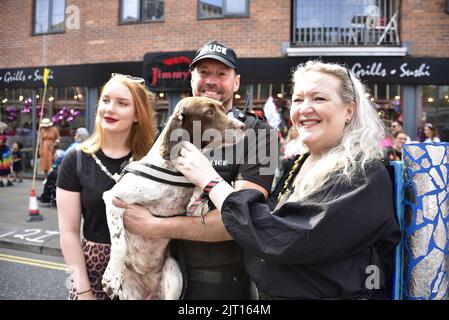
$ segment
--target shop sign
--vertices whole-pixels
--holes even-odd
[[[35,69],[29,68],[25,69],[12,69],[0,71],[0,86],[24,86],[22,87],[29,86],[33,87],[37,84],[41,85],[43,81],[42,82],[43,76],[43,72],[44,68],[37,68]],[[54,73],[50,68],[49,79],[49,83],[51,83],[51,80],[54,80]]]
[[[299,57],[277,58],[245,58],[239,59],[239,70],[245,83],[274,83],[278,82],[283,83],[289,82],[291,73],[298,65],[303,64],[309,60],[320,60],[326,62],[335,62],[348,66],[356,76],[365,82],[374,83],[387,83],[410,84],[424,85],[428,84],[441,85],[449,85],[449,58],[426,58],[404,57],[355,57],[332,57],[324,56],[322,57]]]
[[[190,72],[189,67],[195,52],[170,52],[168,53],[147,53],[144,57],[144,76],[147,86],[153,91],[167,91],[190,90]]]
[[[396,67],[397,66],[386,66],[381,62],[374,62],[370,63],[365,66],[358,62],[353,64],[352,69],[353,73],[359,78],[370,77],[378,77],[385,78],[391,76],[395,76],[399,78],[398,80],[402,78],[410,78],[414,79],[421,78],[427,78],[431,76],[431,66],[426,63],[422,63],[418,66],[410,66],[409,63],[405,62]]]
[[[447,76],[449,70],[448,59],[436,58],[393,57],[351,57],[343,58],[343,57],[336,61],[348,65],[355,75],[362,80],[377,83],[421,84],[449,84]]]
[[[110,77],[112,73],[121,73],[141,77],[142,75],[142,62],[123,62],[113,63],[91,64],[76,65],[56,66],[44,66],[50,69],[49,79],[48,83],[49,87],[91,86],[102,86]],[[16,68],[0,69],[0,89],[5,88],[43,88],[43,75],[44,65],[39,67],[23,68]]]

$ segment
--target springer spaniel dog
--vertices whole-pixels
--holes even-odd
[[[153,215],[166,217],[178,215],[185,215],[189,202],[193,201],[194,187],[180,172],[175,169],[170,159],[176,158],[180,149],[180,141],[189,141],[200,147],[202,152],[238,142],[243,136],[244,124],[226,115],[220,102],[205,97],[189,97],[181,100],[177,105],[165,128],[147,155],[139,161],[132,162],[126,166],[125,173],[114,187],[103,194],[111,240],[111,253],[110,260],[102,280],[103,288],[109,297],[123,299],[143,299],[147,298],[168,300],[179,299],[182,289],[182,274],[176,260],[169,255],[169,239],[154,239],[142,237],[128,232],[124,229],[123,222],[124,209],[115,207],[111,200],[116,197],[128,203],[137,203],[146,207]],[[204,208],[196,208],[195,214]],[[199,194],[201,190],[196,190],[194,194]],[[193,135],[200,133],[199,138]]]

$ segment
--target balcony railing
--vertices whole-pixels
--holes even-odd
[[[350,1],[344,0],[296,0],[294,3],[294,25],[292,37],[292,45],[298,46],[400,46],[399,27],[399,16],[400,0],[354,0]]]

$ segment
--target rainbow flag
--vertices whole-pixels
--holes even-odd
[[[0,146],[0,172],[2,172],[8,170],[10,171],[12,165],[13,159],[12,157],[12,153],[11,149],[6,145],[2,145],[4,146]]]

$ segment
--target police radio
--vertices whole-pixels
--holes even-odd
[[[235,108],[232,108],[227,114],[229,117],[234,118],[242,122],[245,122],[247,116],[246,115],[244,111],[239,110]]]

